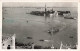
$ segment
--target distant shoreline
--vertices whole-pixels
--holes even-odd
[[[46,8],[44,7],[1,7],[4,8]],[[79,8],[77,7],[46,7],[49,8]]]

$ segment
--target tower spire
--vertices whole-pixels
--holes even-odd
[[[46,15],[47,11],[46,6],[46,2],[45,5],[45,9],[44,14],[45,20],[46,22]]]

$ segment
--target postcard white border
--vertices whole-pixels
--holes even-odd
[[[11,49],[9,50],[14,51],[14,50],[17,51],[15,50],[24,51],[22,50],[27,51],[80,51],[80,42],[79,44],[80,40],[80,33],[79,35],[80,31],[79,32],[80,28],[79,26],[80,24],[80,17],[79,12],[80,14],[79,10],[80,12],[80,0],[0,0],[0,51],[7,51],[7,49],[3,50],[5,49],[2,49],[2,42],[1,44],[2,40],[2,37],[1,39],[2,35],[2,2],[77,2],[78,4],[78,49],[77,50],[75,49],[37,49],[39,50],[35,49]]]

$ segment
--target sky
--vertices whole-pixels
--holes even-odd
[[[47,8],[48,7],[77,7],[78,3],[77,5],[77,2],[3,2],[2,6],[5,7],[18,7],[22,6],[27,7],[44,7],[46,3]]]

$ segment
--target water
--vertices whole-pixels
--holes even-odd
[[[47,40],[51,40],[51,36],[46,32],[49,30],[50,26],[48,24],[44,23],[45,21],[44,16],[38,16],[29,14],[25,14],[28,13],[33,10],[37,10],[34,8],[35,9],[31,8],[3,8],[3,16],[5,19],[1,22],[3,23],[2,26],[2,31],[3,35],[6,34],[14,34],[15,33],[16,34],[16,38],[18,42],[26,43],[30,42],[34,42],[36,44],[43,46],[51,46],[51,42],[41,42],[38,40],[42,39]],[[64,44],[68,44],[69,46],[69,44],[74,45],[77,41],[77,20],[65,19],[64,19],[61,17],[59,17],[59,21],[62,23],[64,23],[62,22],[66,23],[66,27],[61,31],[57,33],[53,36],[53,42],[54,46],[59,48],[59,47],[61,40]],[[71,9],[68,8],[71,12],[73,15],[71,16],[77,17],[77,8],[72,9],[70,8]],[[70,39],[69,36],[73,36],[75,38]],[[31,37],[34,39],[27,39],[27,37]],[[59,23],[60,24],[56,24],[58,25],[62,26],[60,25],[63,25]],[[51,24],[54,25],[54,23]],[[58,7],[57,9],[59,9]],[[43,8],[42,10],[44,10]],[[27,22],[28,20],[28,24]]]

